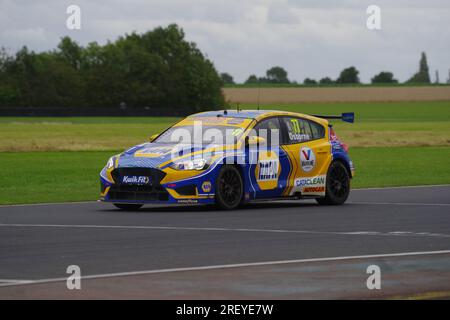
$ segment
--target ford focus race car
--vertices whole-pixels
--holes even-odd
[[[350,180],[354,175],[354,168],[348,154],[348,147],[338,139],[327,118],[339,118],[347,122],[354,122],[354,113],[345,113],[340,116],[316,116],[280,111],[237,111],[224,110],[194,114],[180,121],[160,134],[151,137],[149,142],[138,145],[110,158],[100,174],[101,189],[100,200],[113,203],[116,207],[126,210],[135,210],[148,203],[197,204],[215,204],[224,209],[234,209],[247,202],[265,199],[291,199],[314,198],[321,205],[338,205],[345,202],[350,192]]]

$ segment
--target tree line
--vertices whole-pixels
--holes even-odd
[[[160,27],[142,34],[133,33],[119,38],[115,41],[103,45],[93,42],[84,47],[67,37],[62,38],[56,49],[40,53],[33,52],[24,47],[12,56],[4,48],[0,52],[0,106],[17,107],[110,107],[134,108],[151,107],[166,108],[185,108],[191,111],[198,111],[223,106],[224,100],[221,90],[223,83],[212,62],[205,57],[193,42],[186,42],[183,30],[176,25]]]
[[[319,80],[309,78],[305,78],[303,82],[304,85],[328,85],[351,84],[360,84],[359,71],[353,66],[351,66],[342,70],[337,78],[333,79],[329,77],[324,77]],[[250,75],[244,83],[247,84],[264,84],[268,83],[277,84],[297,84],[297,82],[289,80],[287,71],[284,68],[277,66],[267,69],[265,77],[258,77],[254,74]],[[419,63],[419,70],[405,83],[429,84],[431,83],[429,74],[429,70],[426,55],[423,51]],[[393,72],[383,71],[371,77],[371,84],[393,84],[398,83],[398,80],[394,78]],[[226,84],[235,84],[233,77],[227,73],[221,73],[222,81]]]

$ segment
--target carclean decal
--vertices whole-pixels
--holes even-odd
[[[320,186],[325,185],[325,175],[321,175],[321,176],[306,178],[300,178],[295,180],[295,186],[299,187],[308,186]]]
[[[298,192],[304,195],[322,195],[325,193],[326,179],[326,175],[319,175],[321,176],[307,177],[297,178],[294,182],[294,186],[290,194],[292,195]]]
[[[314,153],[313,150],[307,147],[302,147],[300,151],[300,160],[303,171],[308,172],[312,170],[315,166],[316,162],[316,158]]]

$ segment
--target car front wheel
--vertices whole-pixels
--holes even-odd
[[[217,178],[216,183],[216,193],[215,197],[216,203],[219,207],[226,210],[230,210],[235,209],[241,204],[243,197],[243,181],[238,169],[233,166],[227,165],[222,167]]]
[[[340,205],[344,203],[347,199],[349,195],[350,191],[350,178],[348,172],[343,163],[337,161],[333,161],[330,166],[327,174],[326,185],[326,192],[325,197],[316,199],[317,202],[322,205]]]

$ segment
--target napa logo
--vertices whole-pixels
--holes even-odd
[[[278,156],[276,152],[268,150],[270,151],[259,152],[258,159],[254,174],[255,179],[258,186],[261,190],[271,190],[277,188],[278,184],[278,180],[280,175],[281,170],[280,161]]]
[[[301,166],[304,172],[308,172],[312,170],[315,166],[316,162],[316,158],[314,153],[313,150],[307,147],[302,147],[300,151],[300,158]]]
[[[278,169],[279,161],[277,160],[261,160],[259,163],[259,171],[258,180],[261,181],[266,181],[277,180],[278,178]]]
[[[205,181],[204,183],[203,181],[202,188],[203,192],[210,192],[212,187],[212,185],[210,181]]]
[[[149,184],[150,182],[150,178],[146,176],[123,176],[122,181],[122,183],[127,184]]]

